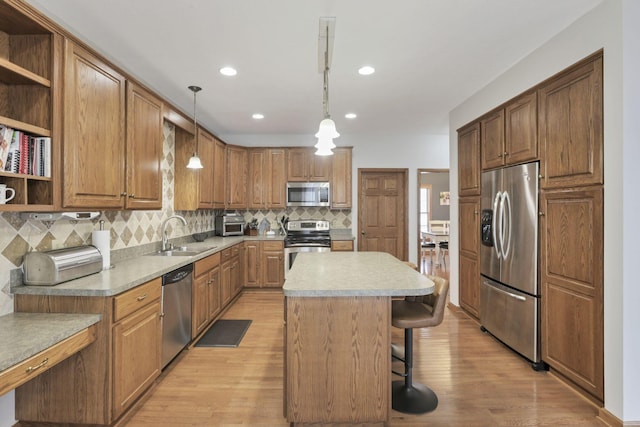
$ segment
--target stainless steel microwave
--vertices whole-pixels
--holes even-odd
[[[330,182],[287,182],[286,199],[287,206],[296,207],[330,207]]]

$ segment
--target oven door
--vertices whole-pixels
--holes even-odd
[[[330,247],[320,246],[298,246],[294,247],[285,247],[284,251],[285,259],[285,280],[288,275],[289,271],[294,263],[296,257],[299,253],[308,252],[330,252]]]

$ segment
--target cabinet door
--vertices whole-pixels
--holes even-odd
[[[160,375],[161,365],[161,341],[160,300],[157,301],[127,317],[113,327],[113,419],[115,419],[127,409],[153,382]]]
[[[243,286],[244,276],[244,270],[241,266],[239,256],[234,256],[231,261],[231,298],[235,297],[241,290]]]
[[[327,182],[331,179],[332,161],[332,156],[318,156],[314,154],[315,150],[310,148],[307,152],[309,165],[309,176],[308,180],[318,182]]]
[[[284,280],[284,250],[280,251],[264,251],[261,258],[262,260],[261,264],[262,276],[262,286],[267,287],[282,287]]]
[[[157,98],[131,82],[127,82],[127,142],[126,167],[127,171],[126,204],[126,209],[162,209],[162,173],[160,164],[162,159],[163,144],[162,135],[162,102]]]
[[[208,303],[209,293],[209,282],[210,280],[208,272],[195,278],[192,285],[192,336],[195,337],[206,328],[209,320],[209,310]]]
[[[459,199],[459,243],[460,251],[465,253],[469,256],[478,256],[479,252],[480,220],[480,202],[479,197],[468,197]]]
[[[265,188],[266,192],[266,202],[267,208],[274,209],[286,209],[286,158],[284,149],[268,149],[267,152],[266,184]]]
[[[267,153],[267,149],[249,149],[248,152],[248,192],[248,209],[264,209],[266,206],[266,190],[268,186],[268,181],[269,177],[266,171],[267,164],[266,159]]]
[[[227,146],[227,172],[226,176],[227,184],[227,200],[226,209],[246,209],[247,205],[247,149],[242,147],[234,146]]]
[[[542,87],[538,92],[539,106],[539,135],[541,147],[541,188],[558,188],[598,184],[603,184],[603,117],[602,80],[602,57],[598,56],[569,70]]]
[[[578,190],[541,192],[541,204],[542,214],[540,223],[541,231],[541,311],[542,359],[547,363],[597,398],[603,400],[604,393],[603,348],[603,242],[603,189],[599,187]]]
[[[222,307],[221,304],[221,297],[220,274],[220,267],[215,267],[209,272],[208,279],[208,311],[209,309],[208,317],[208,321],[213,320],[220,312]]]
[[[226,171],[226,144],[215,138],[214,163],[214,180],[213,185],[214,191],[213,196],[214,204],[214,208],[225,208]]]
[[[534,92],[519,97],[505,108],[505,164],[517,164],[538,159],[537,118],[537,94]]]
[[[346,209],[351,208],[352,196],[352,148],[336,148],[332,157],[331,182],[331,207],[334,209]]]
[[[245,244],[245,285],[251,287],[256,287],[260,286],[259,247],[259,241],[247,241]]]
[[[506,154],[504,143],[504,110],[500,109],[481,120],[480,126],[481,134],[481,150],[480,148],[482,168],[484,170],[499,167],[504,165],[504,158]]]
[[[459,189],[459,196],[465,196],[480,195],[480,124],[477,122],[458,130],[458,157]]]
[[[305,148],[289,148],[287,151],[287,181],[299,182],[308,180],[309,173],[308,154],[308,150]]]
[[[220,275],[221,295],[222,307],[225,307],[230,301],[232,297],[232,260],[230,259],[222,263],[220,269]]]
[[[199,208],[210,209],[214,207],[214,158],[215,142],[213,136],[199,128],[198,131],[198,154],[203,164],[203,168],[198,170],[197,169],[199,185]]]
[[[479,274],[479,265],[477,257],[470,257],[461,253],[459,258],[460,274],[460,282],[459,286],[460,296],[460,306],[471,314],[477,318],[479,318],[480,295],[479,286],[480,275]]]
[[[63,207],[96,208],[123,208],[125,188],[124,150],[125,146],[125,78],[96,57],[67,39],[65,43],[64,98],[63,179]]]

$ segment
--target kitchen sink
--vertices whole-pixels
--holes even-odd
[[[217,248],[215,246],[210,246],[202,248],[202,247],[199,248],[179,247],[164,251],[159,251],[149,255],[156,256],[193,256],[198,255],[206,251]]]

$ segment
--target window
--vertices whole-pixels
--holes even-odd
[[[432,188],[430,184],[421,184],[420,191],[420,202],[419,223],[421,232],[424,231],[428,231],[429,226],[429,222],[431,215],[431,196]]]

